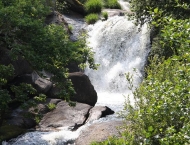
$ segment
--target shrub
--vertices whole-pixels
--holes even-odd
[[[68,25],[69,32],[70,31],[74,30],[73,29],[73,26],[72,25]]]
[[[108,18],[108,13],[106,12],[102,12],[102,15],[106,21]]]
[[[53,103],[48,103],[50,104],[47,104],[48,109],[50,110],[54,110],[56,107],[57,106]]]
[[[87,13],[100,13],[102,9],[102,4],[101,0],[89,0],[84,4],[85,10],[86,8]]]
[[[140,144],[140,143],[149,145],[154,144],[181,144],[185,145],[190,143],[189,140],[188,131],[190,128],[190,124],[189,120],[190,112],[189,110],[190,106],[189,97],[190,90],[189,81],[190,69],[189,62],[186,62],[186,56],[173,56],[171,58],[158,63],[158,59],[153,59],[151,64],[147,71],[148,72],[148,76],[143,82],[140,87],[134,94],[136,101],[136,108],[132,107],[129,103],[126,104],[126,108],[129,112],[128,116],[126,116],[126,121],[132,121],[129,127],[128,133],[133,132],[134,139],[133,140],[136,144]],[[185,58],[185,61],[181,60]]]
[[[87,15],[85,18],[85,19],[88,24],[94,24],[99,18],[97,14],[92,13],[92,14]]]
[[[105,0],[104,2],[104,6],[107,8],[116,9],[121,9],[121,7],[117,0]]]

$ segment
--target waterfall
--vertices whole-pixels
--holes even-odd
[[[135,26],[133,22],[128,20],[125,16],[115,16],[105,21],[100,21],[93,25],[89,26],[88,30],[89,38],[88,37],[89,46],[94,50],[95,54],[94,58],[96,63],[100,64],[98,70],[85,69],[85,73],[88,75],[98,94],[98,100],[97,105],[105,105],[117,112],[122,110],[125,100],[125,96],[130,96],[132,103],[133,99],[131,94],[131,90],[128,89],[128,83],[125,74],[128,73],[133,76],[133,84],[136,88],[142,80],[143,76],[144,68],[146,61],[148,52],[149,38],[149,33],[147,27],[143,26],[140,32],[138,26]]]
[[[94,57],[96,63],[100,64],[98,70],[85,69],[85,72],[89,77],[97,92],[98,96],[98,101],[96,105],[101,105],[109,107],[116,112],[122,111],[126,97],[129,96],[132,102],[133,98],[131,92],[128,88],[128,83],[125,76],[126,73],[130,73],[133,77],[133,84],[136,88],[143,79],[144,72],[144,68],[149,50],[149,32],[147,26],[145,25],[140,29],[136,26],[125,16],[114,16],[105,21],[99,20],[96,24],[87,26],[88,36],[89,36],[87,40],[89,46],[95,52]],[[60,131],[56,132],[29,132],[11,141],[7,142],[3,142],[3,145],[29,145],[33,144],[37,145],[39,144],[50,145],[73,144],[73,142],[79,135],[81,130],[85,129],[85,125],[76,131],[70,131],[65,128]],[[116,114],[99,120],[101,121],[114,119],[118,118]],[[124,9],[128,11],[128,3],[121,0],[118,2],[122,3]],[[84,23],[81,24],[84,26]],[[80,23],[82,22],[80,19]]]

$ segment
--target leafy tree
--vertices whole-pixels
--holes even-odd
[[[53,74],[52,81],[55,82],[56,86],[60,88],[59,96],[69,101],[69,98],[74,92],[71,81],[67,79],[68,74],[68,70],[66,67],[69,62],[77,62],[78,64],[82,64],[89,61],[89,67],[94,68],[95,66],[93,60],[92,53],[89,48],[86,48],[84,38],[76,42],[71,42],[63,26],[54,24],[48,25],[44,24],[46,16],[51,12],[51,7],[47,4],[46,0],[0,0],[0,52],[5,48],[9,50],[9,54],[13,60],[17,60],[18,56],[28,61],[32,68],[38,72],[39,71],[45,70]],[[7,66],[0,64],[0,104],[0,119],[2,123],[4,114],[10,102],[14,101],[7,90],[7,83],[10,77],[14,75],[14,69],[11,64]],[[25,85],[21,84],[20,86],[10,86],[11,90],[16,94],[16,99],[24,103],[28,98],[28,94],[35,94],[36,91],[29,85]],[[40,100],[40,96],[35,98],[38,98],[36,99]]]
[[[141,24],[143,24],[148,21],[150,22],[153,19],[154,20],[167,16],[171,16],[176,19],[184,19],[189,18],[190,10],[189,5],[189,1],[187,0],[158,0],[160,1],[154,0],[131,0],[131,3],[132,9],[135,13],[136,17]],[[159,11],[161,13],[156,13]],[[155,16],[154,14],[155,12]]]

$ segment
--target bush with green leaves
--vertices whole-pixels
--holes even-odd
[[[104,0],[104,7],[114,9],[121,9],[121,5],[119,4],[117,0]]]
[[[171,16],[176,19],[184,19],[189,18],[190,11],[189,6],[189,1],[187,0],[175,0],[171,1],[161,0],[160,1],[156,0],[131,0],[131,5],[133,12],[135,12],[136,17],[141,24],[142,24],[148,21],[150,22],[152,19],[152,17],[156,18],[158,20],[163,17],[167,16]],[[155,15],[153,14],[155,9],[158,9],[160,13]]]
[[[100,0],[89,0],[85,2],[84,6],[88,14],[89,13],[100,13],[102,9],[103,5],[102,6],[102,1]]]
[[[59,97],[69,101],[70,96],[75,93],[70,80],[67,79],[68,75],[68,69],[66,68],[70,62],[75,62],[78,64],[82,64],[89,61],[89,67],[94,68],[93,58],[92,53],[89,48],[86,47],[85,39],[80,39],[76,42],[71,42],[67,33],[63,26],[54,24],[48,25],[45,24],[45,19],[47,15],[51,13],[50,7],[47,5],[46,0],[5,0],[0,0],[0,51],[3,51],[5,47],[14,61],[18,58],[18,56],[26,60],[35,71],[38,72],[45,70],[54,75],[51,79],[55,84],[61,91],[57,93]],[[0,126],[1,124],[9,104],[10,103],[16,100],[21,102],[25,102],[28,98],[28,94],[36,95],[36,91],[31,85],[27,85],[21,84],[18,86],[10,86],[8,83],[9,79],[14,76],[14,69],[11,64],[7,66],[2,64],[0,64],[0,121]],[[7,91],[11,89],[12,93],[15,93],[15,97],[11,97],[9,91]],[[35,97],[39,100],[41,96],[43,100],[44,95],[40,95]]]
[[[132,106],[130,101],[126,102],[125,107],[127,114],[123,114],[124,120],[124,131],[121,138],[112,138],[98,144],[103,144],[114,145],[118,144],[133,145],[189,145],[190,143],[190,76],[190,53],[189,46],[190,48],[189,34],[190,28],[189,21],[190,3],[186,0],[164,1],[151,0],[146,1],[138,0],[132,0],[132,5],[135,11],[136,11],[135,16],[137,20],[141,25],[148,21],[150,28],[154,28],[156,31],[156,37],[153,39],[151,55],[149,57],[149,63],[145,70],[147,75],[140,86],[132,91],[135,99],[135,104]],[[128,75],[126,76],[131,88],[133,87],[132,82],[132,76]]]
[[[68,8],[68,5],[66,1],[59,0],[55,0],[55,10],[61,12],[59,13],[63,13],[67,12]]]
[[[97,14],[91,13],[93,14],[90,14],[85,17],[85,21],[89,24],[94,24],[97,20],[98,22],[99,16]]]
[[[52,103],[48,103],[50,104],[47,104],[48,109],[50,110],[54,110],[56,108],[56,104]]]
[[[126,132],[134,137],[131,141],[135,144],[140,144],[140,143],[149,145],[154,144],[154,145],[177,144],[189,144],[190,142],[189,138],[190,122],[190,102],[189,98],[190,92],[190,88],[189,84],[190,74],[189,55],[181,57],[175,56],[161,62],[157,59],[152,59],[151,64],[147,70],[148,76],[134,93],[134,96],[136,100],[135,107],[131,106],[129,101],[124,108],[129,112],[125,119],[127,121],[132,122],[127,127],[128,131]]]

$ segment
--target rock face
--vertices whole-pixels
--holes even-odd
[[[94,141],[99,142],[103,141],[112,136],[118,136],[119,138],[120,134],[120,133],[118,129],[116,128],[122,126],[122,121],[109,121],[111,122],[106,122],[93,124],[85,129],[85,131],[84,131],[80,134],[78,138],[75,142],[75,145],[90,145],[90,143]]]
[[[62,102],[58,103],[56,109],[48,113],[44,116],[39,124],[39,127],[42,129],[49,129],[47,128],[53,129],[51,128],[55,129],[61,127],[68,127],[72,130],[74,130],[78,128],[79,127],[84,124],[88,116],[89,111],[92,107],[92,106],[85,104],[80,103],[76,103],[76,106],[74,107],[69,106],[69,105],[67,102],[61,101]]]
[[[20,127],[22,128],[26,128],[28,129],[34,127],[36,124],[35,120],[31,118],[28,118],[24,117],[24,114],[27,112],[19,108],[15,110],[11,113],[11,115],[7,121],[6,122],[11,125],[15,125]]]
[[[77,0],[65,0],[69,6],[69,8],[73,11],[77,12],[84,15],[85,14],[85,10],[83,4],[81,3]]]
[[[106,115],[110,115],[114,113],[115,112],[106,106],[96,106],[92,108],[89,113],[89,117],[87,121],[85,122],[91,122],[97,120],[102,117],[105,117]]]
[[[15,125],[20,127],[29,129],[30,128],[34,127],[36,124],[36,123],[33,117],[28,118],[24,116],[26,113],[30,113],[34,114],[37,113],[33,110],[37,109],[38,110],[37,112],[42,115],[50,111],[47,106],[47,104],[51,103],[55,104],[55,105],[61,101],[61,99],[52,99],[48,98],[45,102],[41,103],[40,103],[35,107],[37,108],[32,108],[34,107],[27,109],[29,110],[24,110],[20,108],[18,108],[14,110],[13,111],[10,116],[8,120],[7,119],[7,123],[11,125]]]
[[[11,82],[16,85],[17,85],[21,83],[25,83],[33,85],[33,86],[37,91],[39,93],[43,93],[45,94],[52,88],[53,84],[53,83],[46,79],[42,78],[34,71],[30,74],[25,74],[17,77]]]
[[[94,89],[94,88],[89,79],[84,73],[80,72],[73,72],[75,73],[70,73],[69,76],[69,80],[70,78],[72,82],[75,90],[76,92],[76,94],[72,97],[71,98],[72,101],[75,101],[88,104],[92,106],[94,106],[97,101],[97,94],[95,90]]]

